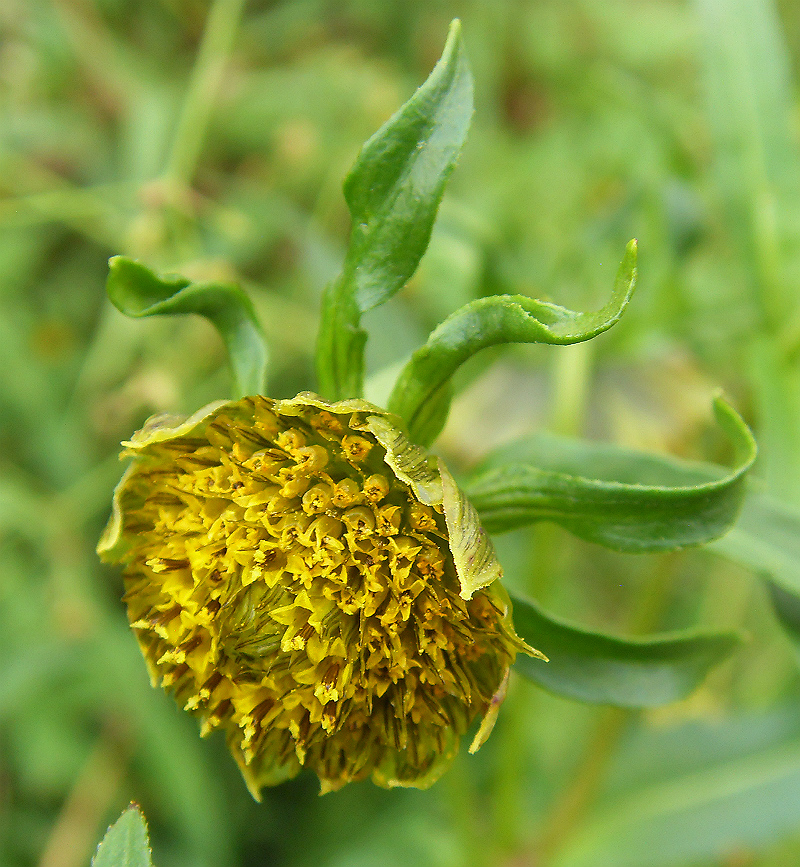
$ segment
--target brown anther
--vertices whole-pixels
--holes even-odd
[[[208,611],[212,616],[216,614],[221,608],[221,603],[216,599],[212,598],[203,606],[204,610]]]
[[[194,636],[182,643],[178,649],[182,652],[187,655],[200,646],[203,640],[202,635],[194,635]]]
[[[223,675],[219,671],[215,671],[202,685],[200,689],[200,695],[207,701],[213,692],[223,679]]]
[[[163,674],[162,683],[165,687],[173,686],[189,671],[189,666],[185,663],[180,663]]]
[[[150,618],[150,622],[154,625],[165,625],[181,613],[183,609],[181,605],[177,604],[162,612],[157,612],[154,616]]]

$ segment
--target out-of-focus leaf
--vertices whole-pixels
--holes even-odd
[[[720,536],[728,530],[738,514],[743,492],[744,479],[756,456],[756,443],[741,417],[720,397],[714,402],[715,416],[737,450],[734,470],[727,472],[713,464],[693,463],[652,455],[624,448],[540,434],[498,450],[463,485],[488,532],[502,532],[537,521],[550,519],[581,538],[618,550],[630,552],[663,551],[704,543]]]
[[[767,583],[774,611],[779,621],[791,643],[796,659],[800,664],[800,597],[786,590],[775,582],[768,579]]]
[[[264,393],[268,357],[264,336],[251,301],[239,287],[216,283],[194,283],[188,279],[177,275],[160,275],[138,262],[122,256],[110,258],[107,291],[109,299],[122,313],[136,318],[154,315],[192,313],[202,315],[209,319],[221,335],[227,351],[232,372],[234,397]]]
[[[519,635],[550,658],[548,662],[520,654],[514,666],[520,674],[557,694],[586,702],[632,708],[660,706],[685,697],[700,684],[712,667],[722,661],[739,646],[741,640],[737,632],[695,629],[640,638],[625,638],[585,629],[554,616],[529,600],[513,598],[514,626]]]
[[[565,345],[588,340],[608,329],[619,320],[633,293],[636,282],[637,241],[631,240],[619,268],[612,296],[606,305],[596,312],[578,313],[553,304],[518,295],[491,296],[473,301],[452,314],[432,332],[426,344],[415,353],[400,374],[389,401],[389,409],[405,419],[412,440],[426,446],[433,442],[445,424],[453,396],[451,380],[458,368],[477,352],[490,346],[508,343],[539,343]]]
[[[744,499],[740,516],[731,531],[722,538],[712,543],[711,549],[760,573],[767,575],[777,584],[788,592],[800,597],[800,510],[764,492],[748,491]]]
[[[189,863],[198,867],[214,867],[233,863],[231,818],[223,792],[223,785],[208,759],[208,746],[197,737],[197,725],[176,706],[172,698],[152,689],[141,656],[127,626],[115,619],[107,621],[90,652],[87,667],[91,689],[97,690],[97,704],[112,707],[133,725],[142,737],[137,760],[144,778],[150,785],[150,802],[179,832]],[[125,683],[125,690],[112,688],[119,683]]]
[[[800,375],[795,364],[786,362],[786,345],[795,342],[798,305],[796,287],[800,253],[796,228],[800,219],[800,151],[795,130],[796,86],[792,79],[792,56],[782,29],[777,3],[772,0],[695,0],[700,28],[699,52],[712,138],[716,191],[722,200],[721,214],[727,220],[741,278],[733,283],[745,286],[754,304],[747,322],[748,354],[745,371],[752,385],[763,459],[760,468],[771,491],[790,501],[800,502],[800,428],[798,424]],[[723,302],[739,308],[748,300],[733,295],[733,286]]]
[[[353,221],[350,243],[341,275],[327,287],[323,297],[322,314],[317,350],[317,370],[320,392],[329,399],[360,397],[363,389],[363,356],[366,334],[360,327],[361,315],[394,295],[413,274],[428,245],[438,206],[467,134],[472,112],[472,78],[461,41],[459,21],[453,21],[443,55],[424,84],[366,143],[344,183],[344,193]]]
[[[747,491],[740,516],[733,529],[725,536],[711,544],[711,549],[752,569],[766,580],[776,616],[791,642],[800,661],[800,509],[764,492]]]
[[[107,831],[92,861],[92,867],[152,867],[152,863],[145,820],[137,805],[131,804]]]
[[[726,760],[717,765],[689,771],[655,785],[644,785],[605,805],[578,829],[554,863],[555,867],[595,867],[608,864],[617,867],[680,867],[687,864],[724,863],[738,851],[749,851],[795,832],[800,822],[800,744],[796,737],[776,746]]]
[[[695,0],[701,36],[701,62],[713,143],[717,187],[725,201],[723,212],[743,254],[742,262],[751,268],[750,276],[764,322],[779,329],[797,306],[793,283],[787,282],[782,255],[797,244],[792,242],[800,182],[797,142],[793,125],[795,99],[790,56],[781,28],[779,15],[773,0]]]

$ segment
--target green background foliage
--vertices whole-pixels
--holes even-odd
[[[799,36],[793,4],[756,0],[591,0],[479,3],[186,0],[10,0],[2,5],[0,82],[0,557],[0,851],[4,865],[86,865],[105,828],[133,798],[147,814],[156,865],[552,864],[561,867],[707,867],[732,863],[779,867],[800,861],[800,707],[797,672],[800,452],[798,143],[793,125]],[[119,472],[117,446],[154,411],[188,412],[229,393],[223,342],[201,317],[125,318],[104,299],[108,259],[118,253],[209,286],[246,288],[272,348],[267,394],[286,398],[312,383],[320,297],[346,261],[351,211],[369,210],[366,191],[340,185],[364,143],[429,76],[454,16],[460,16],[475,83],[475,116],[420,267],[407,286],[383,306],[363,287],[351,325],[368,331],[365,395],[386,406],[396,376],[445,317],[492,294],[520,295],[577,310],[599,310],[607,302],[626,242],[639,238],[639,285],[633,302],[611,332],[578,346],[489,348],[457,371],[450,417],[436,448],[460,478],[475,479],[510,442],[526,436],[547,471],[597,463],[584,492],[609,494],[597,479],[660,485],[671,461],[640,458],[641,479],[612,472],[620,448],[642,448],[679,458],[738,467],[737,458],[711,421],[710,402],[720,385],[750,422],[763,446],[740,525],[708,549],[628,556],[574,538],[552,523],[521,527],[496,537],[509,588],[559,616],[538,626],[558,646],[558,625],[580,624],[548,678],[568,677],[578,648],[601,670],[586,688],[609,687],[585,700],[614,702],[615,683],[638,677],[645,695],[688,698],[645,712],[579,705],[515,677],[494,734],[477,756],[464,756],[431,792],[385,791],[360,783],[322,799],[304,775],[252,802],[219,738],[200,742],[194,721],[151,687],[124,616],[119,575],[99,565],[93,552]],[[715,633],[690,635],[697,655],[677,687],[658,671],[671,646],[641,638],[654,632],[683,636],[696,623]],[[707,660],[729,650],[742,634],[741,648],[703,680]],[[519,619],[535,631],[536,609],[519,606]],[[698,463],[688,485],[709,478],[709,465]]]

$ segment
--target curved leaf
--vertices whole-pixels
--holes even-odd
[[[317,369],[320,393],[333,400],[360,396],[363,389],[363,352],[367,334],[360,328],[361,315],[394,295],[410,279],[427,247],[444,188],[464,143],[473,111],[472,80],[460,36],[460,22],[456,19],[451,25],[443,55],[424,84],[365,144],[344,184],[344,194],[354,222],[342,275],[325,289],[317,351]]]
[[[740,645],[741,639],[735,632],[696,629],[655,635],[644,638],[624,638],[585,629],[547,613],[536,603],[512,596],[514,625],[517,634],[532,646],[540,648],[550,661],[519,655],[514,666],[520,674],[557,694],[585,702],[632,708],[660,706],[685,697],[699,685],[712,667],[723,660]]]
[[[573,344],[593,338],[616,323],[627,305],[635,288],[637,272],[637,243],[635,239],[628,244],[617,274],[612,296],[604,307],[595,312],[578,313],[548,302],[544,302],[519,295],[490,296],[473,301],[455,312],[432,332],[426,344],[415,352],[400,374],[389,400],[389,409],[405,419],[412,440],[426,446],[433,442],[445,424],[453,395],[451,379],[461,365],[480,350],[497,344],[518,343]]]
[[[123,256],[114,256],[109,261],[110,269],[106,287],[109,299],[124,314],[137,318],[155,315],[192,313],[202,315],[209,319],[221,335],[227,351],[232,371],[234,398],[264,391],[268,356],[264,336],[251,301],[243,291],[237,287],[218,283],[194,283],[188,279],[177,275],[160,275],[138,262]]]
[[[138,806],[132,803],[107,831],[92,861],[92,867],[152,867],[151,857],[145,820]]]
[[[714,402],[715,416],[735,446],[736,460],[733,470],[726,473],[722,467],[657,456],[625,448],[540,434],[497,451],[463,486],[488,532],[502,532],[540,520],[551,520],[583,539],[620,551],[635,552],[665,551],[707,542],[724,534],[736,519],[743,495],[744,479],[756,456],[756,446],[748,427],[732,407],[719,397]]]

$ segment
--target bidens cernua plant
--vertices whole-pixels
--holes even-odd
[[[123,456],[132,460],[115,493],[112,517],[97,550],[105,559],[123,565],[126,608],[152,677],[201,721],[203,735],[221,729],[253,795],[308,768],[318,775],[324,792],[369,776],[381,786],[430,786],[456,755],[461,737],[474,727],[471,752],[483,743],[494,724],[514,659],[523,674],[566,696],[629,706],[665,702],[687,693],[736,642],[729,634],[708,631],[639,642],[593,633],[552,617],[530,601],[515,599],[516,628],[492,544],[483,527],[499,532],[544,518],[560,522],[580,536],[622,550],[664,550],[704,541],[724,531],[735,515],[743,475],[754,458],[749,434],[732,409],[719,402],[718,416],[742,454],[736,471],[669,488],[612,482],[541,463],[529,446],[525,458],[491,463],[467,481],[472,504],[443,463],[427,451],[446,422],[458,366],[486,346],[512,342],[574,343],[591,338],[615,324],[631,296],[636,278],[636,243],[629,244],[609,303],[589,315],[516,294],[480,298],[448,317],[403,367],[385,410],[363,399],[363,314],[397,292],[412,275],[429,241],[436,210],[463,143],[472,112],[472,85],[456,21],[440,62],[418,92],[366,143],[344,186],[354,226],[341,275],[324,292],[317,355],[318,391],[278,401],[263,396],[267,354],[253,306],[238,288],[159,275],[128,258],[112,258],[108,287],[110,299],[129,316],[197,312],[214,322],[228,348],[237,399],[210,405],[187,419],[157,415],[126,443]],[[675,675],[647,680],[648,665]]]

